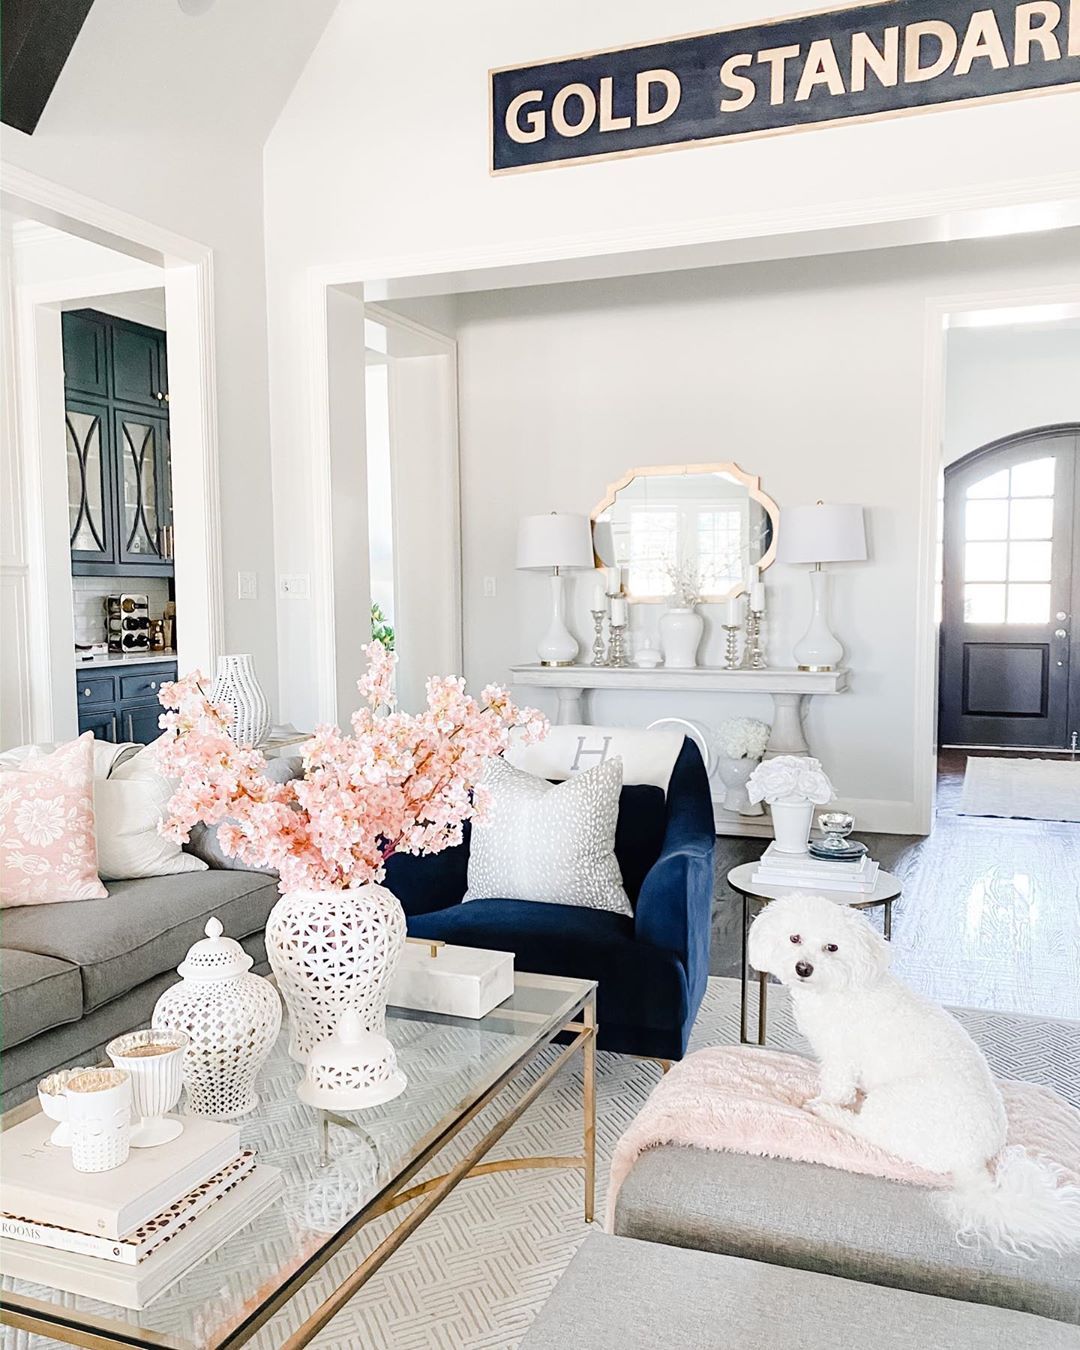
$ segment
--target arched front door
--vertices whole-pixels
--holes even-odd
[[[944,745],[1068,748],[1080,727],[1080,628],[1072,621],[1080,606],[1080,509],[1080,426],[1070,425],[1034,430],[993,443],[947,468],[945,476],[939,740]]]

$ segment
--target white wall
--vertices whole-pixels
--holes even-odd
[[[1080,422],[1080,320],[1064,320],[1060,322],[1007,326],[950,328],[946,343],[946,392],[943,461],[948,464],[997,439],[1037,427],[1066,422]],[[1075,272],[1080,277],[1080,259]]]
[[[149,4],[144,0],[96,0],[33,137],[4,128],[3,160],[213,248],[226,641],[231,650],[250,651],[272,700],[276,691],[276,617],[267,388],[261,145],[288,89],[324,24],[334,0],[229,0],[194,20],[173,3]],[[258,600],[237,599],[237,570],[257,572]]]
[[[489,68],[748,22],[788,12],[788,0],[730,0],[720,14],[714,0],[556,0],[530,8],[477,0],[467,6],[435,6],[428,0],[399,0],[391,7],[341,0],[266,144],[265,177],[272,421],[278,565],[285,571],[318,575],[319,531],[309,453],[321,391],[318,377],[296,379],[315,337],[312,268],[335,269],[337,282],[444,273],[468,282],[470,268],[652,248],[705,240],[773,242],[779,235],[917,221],[923,238],[955,238],[967,208],[1078,199],[1080,180],[1060,154],[1077,122],[1080,94],[1075,92],[654,155],[496,178],[487,174]],[[283,602],[278,613],[282,701],[298,725],[320,715],[319,688],[310,654],[318,645],[319,596],[308,602]],[[914,381],[921,357],[921,336],[902,355],[905,372]],[[504,446],[511,473],[520,466],[517,435]],[[771,301],[776,323],[783,323],[783,299]]]
[[[927,755],[913,751],[916,685],[914,656],[926,304],[928,299],[1067,282],[1080,258],[1080,229],[1032,239],[991,240],[637,278],[458,296],[456,306],[460,377],[466,673],[472,685],[507,677],[509,665],[531,659],[546,616],[546,583],[513,570],[515,528],[521,514],[552,509],[587,513],[603,497],[606,484],[634,465],[731,459],[755,474],[781,507],[822,499],[860,502],[867,506],[870,562],[833,568],[834,613],[852,673],[850,694],[810,702],[808,739],[868,828],[914,830],[915,774]],[[710,719],[747,712],[768,716],[769,700],[593,694],[593,720],[639,725],[666,714]],[[804,569],[775,565],[767,572],[770,661],[785,666],[807,620],[809,592]],[[574,629],[587,651],[589,580],[574,587]],[[717,607],[705,607],[709,636],[703,660],[719,665],[723,639]],[[634,627],[655,627],[659,606],[632,606]],[[520,689],[520,696],[554,711],[541,691]],[[497,595],[483,598],[483,577],[496,577]]]

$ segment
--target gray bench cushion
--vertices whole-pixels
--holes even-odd
[[[1029,1350],[1075,1350],[1080,1344],[1080,1331],[1025,1314],[874,1286],[767,1264],[593,1234],[579,1250],[521,1344],[521,1350],[625,1350],[635,1346],[658,1350],[842,1350]]]
[[[13,1047],[56,1025],[77,1020],[82,1016],[82,986],[80,972],[76,966],[51,957],[19,950],[5,950],[0,955],[0,1033],[5,1048]]]
[[[167,970],[174,969],[183,959],[190,945],[201,937],[208,917],[217,915],[227,935],[239,939],[262,929],[279,893],[275,881],[265,874],[233,871],[212,871],[109,883],[108,898],[14,909],[5,915],[3,931],[4,947],[40,953],[81,967],[83,1011],[91,1011]]]
[[[669,1146],[647,1151],[636,1161],[617,1198],[614,1230],[625,1236],[832,1274],[860,1281],[1025,1311],[1064,1322],[1080,1323],[1080,1265],[1075,1252],[1065,1257],[1043,1255],[1027,1260],[960,1246],[927,1190],[810,1164]]]

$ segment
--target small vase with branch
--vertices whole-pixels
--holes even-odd
[[[659,628],[665,668],[694,668],[697,664],[697,652],[704,630],[704,620],[695,607],[702,601],[702,581],[699,569],[687,560],[670,562],[665,568],[671,591],[672,603],[660,619]]]

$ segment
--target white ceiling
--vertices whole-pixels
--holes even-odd
[[[218,137],[262,145],[334,9],[336,0],[217,0],[202,14],[185,13],[176,0],[96,0],[46,107],[33,139],[83,132],[89,121],[97,137],[136,130],[145,137]]]

